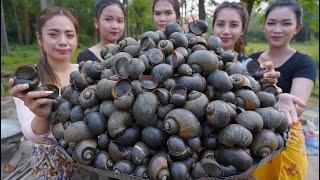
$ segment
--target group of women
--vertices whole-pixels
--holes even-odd
[[[300,5],[292,1],[277,1],[269,6],[266,12],[263,27],[264,36],[269,45],[267,50],[250,55],[250,57],[259,61],[265,69],[264,75],[260,82],[275,84],[283,90],[277,96],[277,108],[287,116],[290,125],[290,130],[288,135],[287,148],[273,160],[255,171],[253,175],[258,179],[305,179],[308,166],[301,125],[298,118],[305,107],[311,93],[316,77],[317,70],[314,61],[308,56],[299,52],[291,47],[290,43],[294,36],[302,28],[302,9]],[[28,89],[28,84],[13,85],[13,79],[9,80],[10,93],[14,98],[17,109],[18,118],[20,122],[24,136],[34,142],[32,157],[32,165],[36,176],[41,179],[53,178],[58,179],[71,177],[73,170],[73,161],[57,143],[51,133],[49,119],[52,101],[47,98],[52,92],[48,91],[31,91],[24,95],[23,90]],[[76,50],[78,38],[79,24],[72,14],[66,9],[62,7],[50,7],[40,12],[37,19],[37,27],[36,38],[42,49],[41,56],[37,65],[40,75],[40,83],[49,82],[56,84],[60,87],[69,85],[70,73],[78,70],[78,64],[71,64],[71,56]],[[242,38],[245,34],[249,18],[246,8],[243,4],[234,2],[224,2],[217,6],[213,15],[212,26],[212,34],[221,38],[223,50],[231,50],[236,54],[235,58],[239,61],[244,61],[248,58],[243,55],[244,47]],[[78,63],[87,60],[101,61],[100,52],[105,45],[112,43],[117,43],[123,34],[125,27],[125,11],[122,3],[117,0],[97,0],[94,10],[95,14],[94,25],[100,35],[100,41],[95,45],[82,51],[77,58]],[[180,18],[179,5],[177,0],[154,0],[152,9],[155,30],[164,30],[168,22],[177,22]],[[196,14],[185,18],[187,24],[197,19]],[[42,166],[43,161],[50,161],[50,167]],[[44,160],[44,156],[49,157]]]

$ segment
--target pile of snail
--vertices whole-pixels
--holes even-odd
[[[213,35],[206,39],[200,36],[207,31],[208,24],[200,20],[189,25],[189,33],[183,34],[181,26],[176,23],[169,23],[164,31],[149,31],[144,33],[138,41],[132,38],[125,38],[117,44],[108,44],[101,50],[102,63],[89,60],[79,64],[79,71],[70,73],[70,85],[61,88],[61,96],[50,97],[53,101],[50,120],[52,125],[52,132],[57,141],[74,159],[78,163],[105,170],[109,170],[139,177],[145,179],[196,179],[204,177],[212,177],[223,178],[242,173],[247,170],[262,158],[284,146],[288,125],[286,117],[274,107],[276,102],[274,86],[261,87],[258,81],[262,78],[263,72],[258,61],[250,60],[244,65],[234,59],[234,54],[230,51],[223,51],[221,47],[221,41],[218,37]],[[37,90],[37,69],[32,66],[24,66],[17,70],[15,83],[34,83],[33,89]],[[54,90],[54,84],[43,85],[40,89]],[[27,73],[31,75],[22,75]]]

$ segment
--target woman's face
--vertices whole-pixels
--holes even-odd
[[[45,52],[47,56],[48,60],[69,61],[69,63],[71,59],[71,55],[75,52],[77,44],[77,35],[75,27],[71,20],[65,16],[55,16],[50,19],[46,21],[42,29],[41,35],[37,32],[37,38],[38,42]]]
[[[243,34],[243,28],[240,15],[237,10],[230,8],[225,8],[220,10],[220,12],[218,12],[217,17],[214,23],[213,30],[213,34],[218,36],[221,40],[223,50],[234,50],[235,45],[236,43]]]
[[[110,5],[103,8],[100,15],[98,22],[96,20],[95,23],[95,27],[99,29],[100,35],[101,40],[106,43],[115,43],[119,40],[123,33],[125,28],[124,18],[124,14],[122,10],[119,6],[114,4],[115,5]]]
[[[157,2],[154,7],[153,17],[154,27],[155,27],[159,30],[165,30],[166,26],[169,22],[177,22],[177,16],[174,10],[173,6],[170,2],[163,0]]]
[[[279,7],[274,9],[268,14],[268,15],[265,22],[263,30],[264,30],[264,35],[270,46],[279,47],[283,46],[288,45],[295,34],[300,30],[300,26],[297,26],[296,16],[295,15],[291,8],[287,7]]]

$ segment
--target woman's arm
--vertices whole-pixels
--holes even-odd
[[[311,80],[306,78],[299,77],[301,78],[295,78],[293,79],[291,88],[290,93],[291,94],[297,97],[301,100],[302,100],[306,105],[310,97],[314,84],[315,83]],[[301,115],[304,109],[299,106],[297,108],[298,117]]]

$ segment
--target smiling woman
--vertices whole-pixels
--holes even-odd
[[[95,45],[89,48],[82,51],[77,58],[77,62],[85,61],[90,60],[101,62],[102,58],[100,56],[100,52],[105,45],[110,44],[116,44],[121,37],[124,31],[125,27],[125,19],[124,21],[125,13],[124,8],[122,3],[118,0],[98,0],[95,5],[95,11],[94,26],[99,32],[100,37],[100,41]]]

